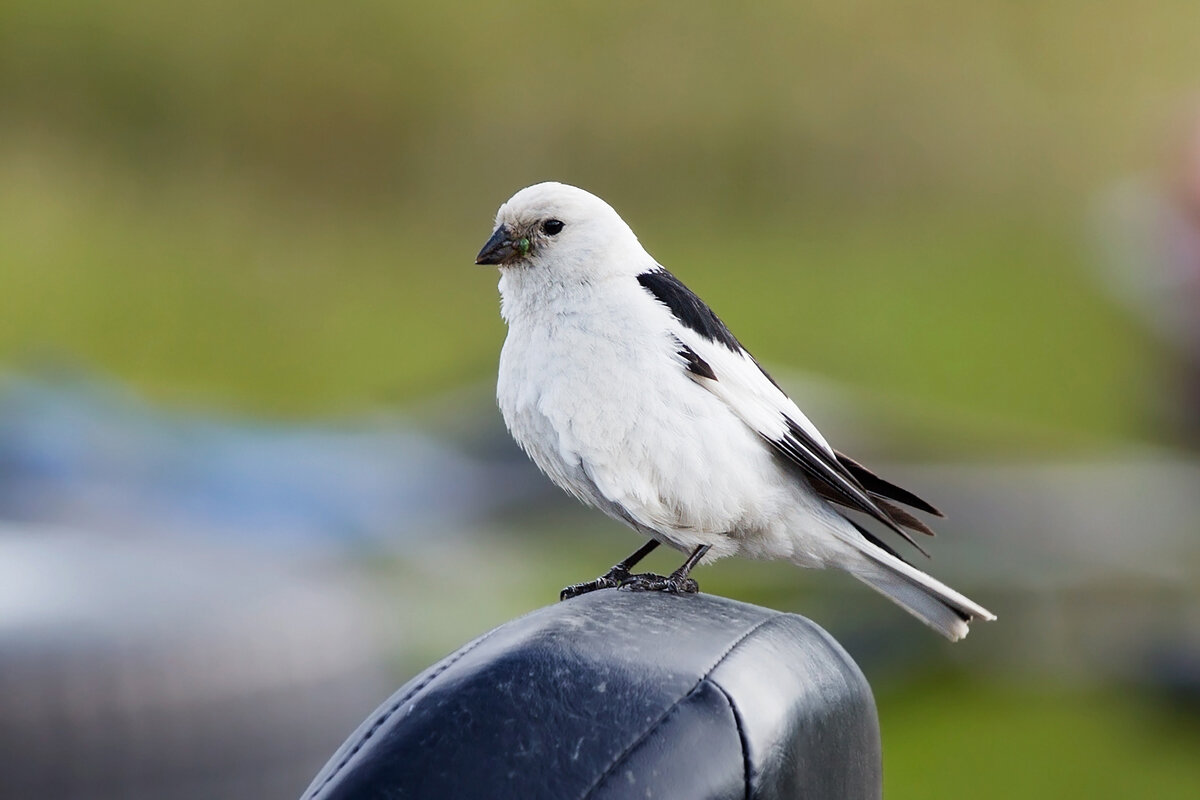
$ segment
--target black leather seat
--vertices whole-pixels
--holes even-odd
[[[330,760],[303,796],[307,800],[365,800],[371,798],[777,798],[872,798],[881,796],[880,740],[871,689],[852,660],[831,636],[804,618],[705,594],[680,596],[605,590],[546,607],[490,631],[416,677],[366,720]]]

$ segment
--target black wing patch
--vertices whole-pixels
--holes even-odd
[[[787,431],[781,439],[767,439],[774,449],[790,462],[800,468],[809,479],[815,490],[823,497],[851,509],[863,512],[889,527],[924,555],[929,555],[902,527],[903,521],[897,520],[875,500],[854,475],[838,460],[831,455],[793,420],[786,419]],[[908,513],[901,511],[903,516],[912,518]],[[887,502],[891,509],[896,508]]]
[[[754,356],[742,346],[733,334],[707,305],[671,273],[663,268],[659,267],[654,270],[638,275],[638,282],[668,308],[680,323],[715,343],[719,343],[736,353],[740,353],[751,360],[767,380],[783,393],[782,387],[762,366]],[[697,361],[704,362],[692,353]],[[691,367],[689,357],[689,370],[695,372]],[[715,375],[703,375],[715,379]]]
[[[682,357],[685,363],[685,368],[694,375],[716,381],[717,377],[711,366],[693,350],[679,339],[676,339],[677,351],[678,355]]]
[[[658,300],[667,306],[680,323],[714,343],[720,343],[733,352],[741,352],[742,348],[732,333],[709,307],[677,278],[665,269],[660,267],[636,276],[638,282]]]
[[[867,514],[886,525],[928,557],[927,553],[903,528],[933,535],[933,531],[916,517],[889,501],[895,501],[940,516],[941,512],[921,498],[879,477],[858,463],[840,454],[835,458],[791,419],[786,419],[788,430],[781,440],[766,439],[779,454],[802,470],[816,491],[825,499]],[[750,358],[766,379],[782,391],[781,387],[743,347],[710,307],[669,271],[660,266],[636,276],[639,284],[668,308],[681,324],[712,342]],[[711,366],[683,342],[675,340],[685,368],[694,375],[712,380],[719,380]],[[864,534],[871,541],[894,555],[894,551],[872,535]]]

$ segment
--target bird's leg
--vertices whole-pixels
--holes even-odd
[[[617,587],[630,578],[630,570],[646,556],[659,546],[658,540],[650,540],[635,552],[616,564],[605,574],[591,581],[565,587],[560,593],[560,600],[564,600],[600,589]]]
[[[621,583],[620,588],[630,591],[661,591],[674,594],[687,593],[695,593],[699,591],[697,582],[689,577],[689,573],[710,549],[710,545],[701,545],[696,548],[682,565],[669,576],[665,577],[653,574],[646,573],[629,576],[625,581]]]

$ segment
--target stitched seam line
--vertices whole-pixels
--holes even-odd
[[[315,800],[327,786],[343,769],[380,728],[408,701],[447,669],[492,635],[495,629],[485,634],[455,654],[387,709],[363,735],[350,751],[336,766],[316,790],[309,796],[309,800]]]
[[[776,615],[762,620],[731,643],[712,665],[707,668],[689,692],[683,697],[677,700],[654,722],[616,757],[604,771],[581,795],[581,800],[588,798],[597,790],[620,765],[631,754],[656,730],[673,714],[680,705],[691,697],[700,688],[710,675],[735,649],[767,623],[776,620]]]
[[[743,759],[744,787],[744,800],[751,800],[751,778],[749,749],[742,718],[741,713],[728,693],[719,683],[710,680],[709,683],[717,689],[727,701],[734,719],[741,747]]]

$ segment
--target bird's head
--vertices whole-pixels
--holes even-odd
[[[496,265],[502,270],[543,270],[559,278],[574,274],[585,278],[604,273],[629,270],[636,274],[644,269],[646,256],[632,231],[611,206],[599,198],[577,187],[555,182],[545,182],[520,190],[499,208],[492,235],[475,259],[475,264]]]

